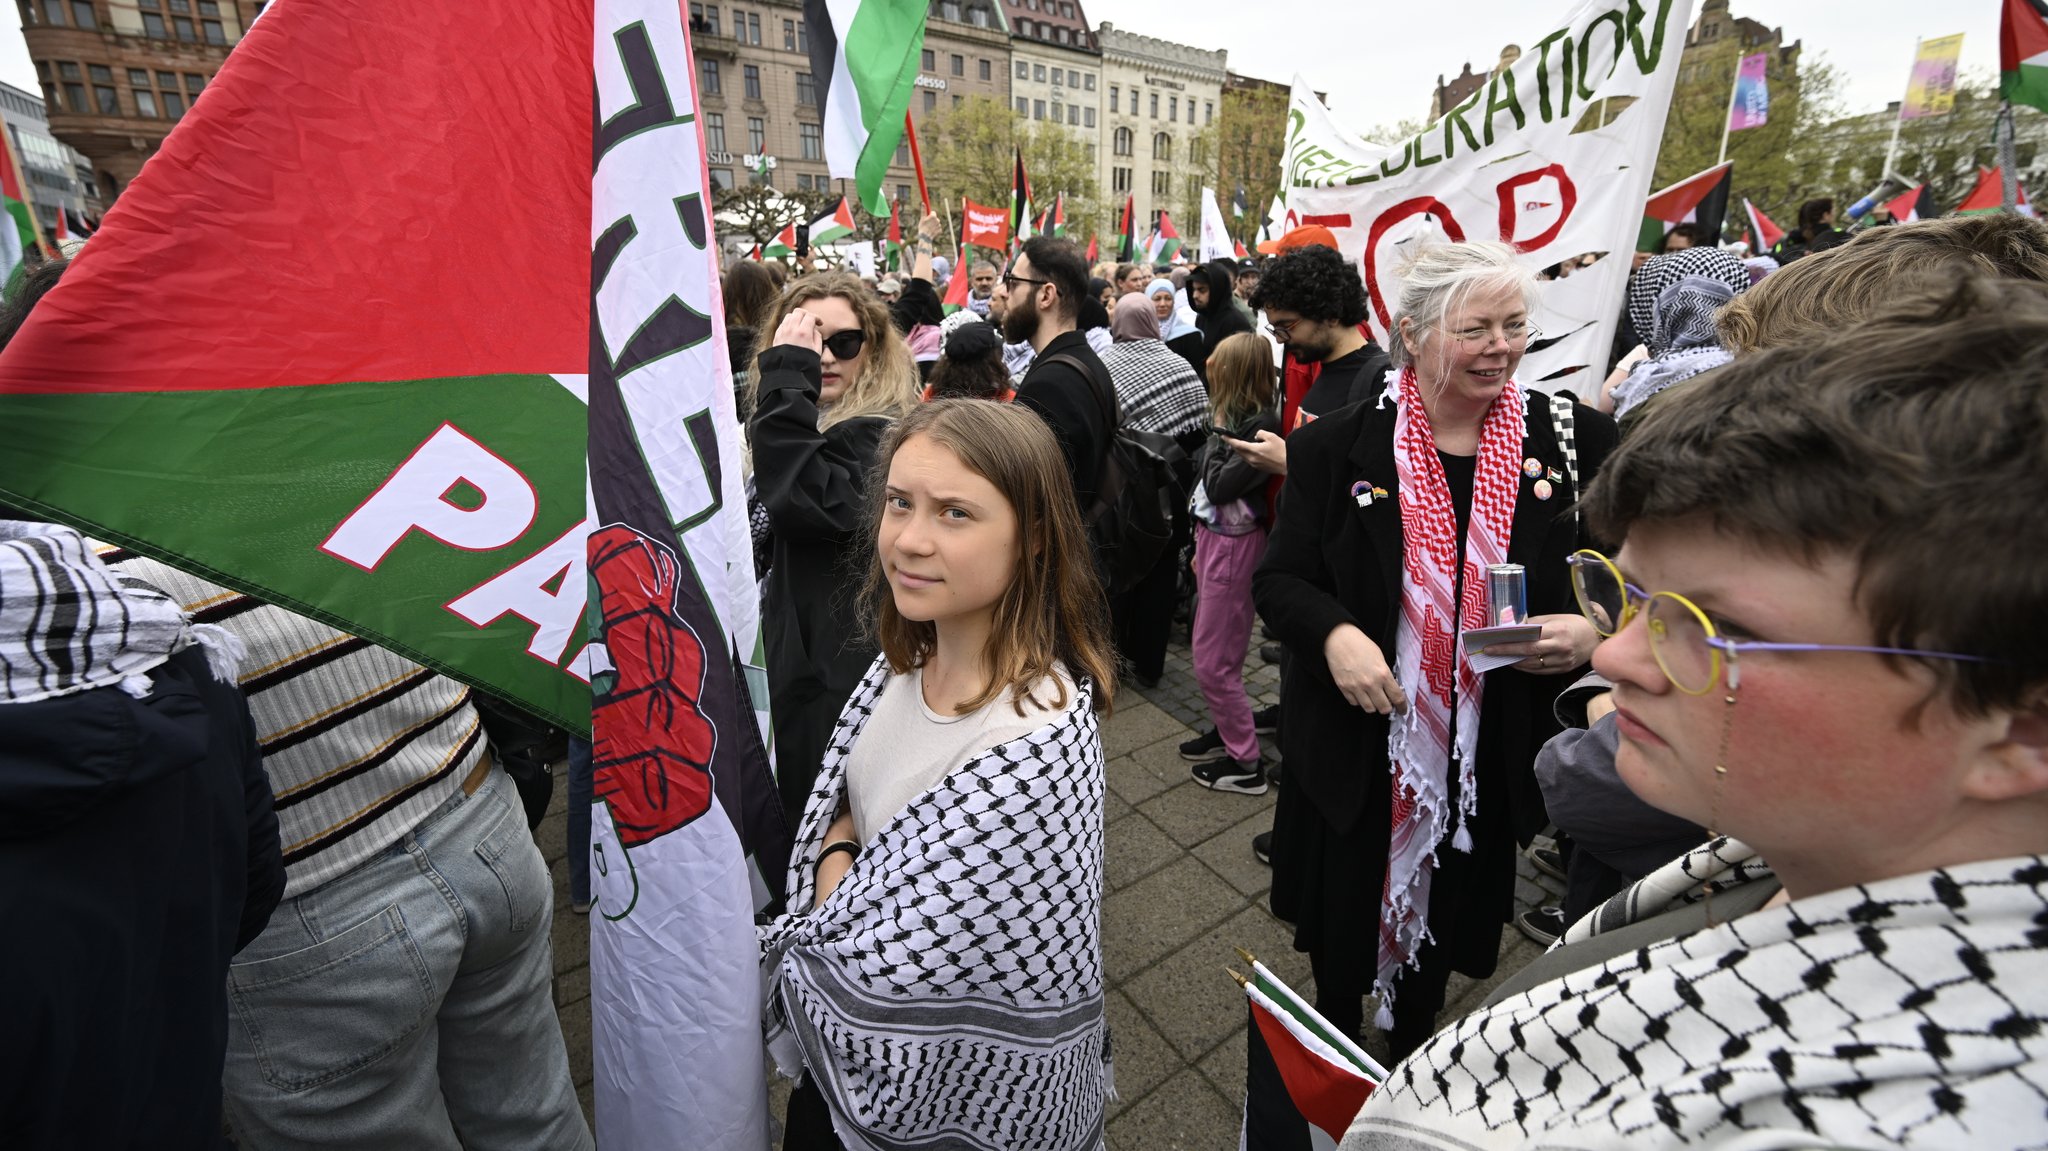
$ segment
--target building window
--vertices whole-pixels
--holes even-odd
[[[1074,88],[1080,87],[1080,76],[1077,70],[1068,70],[1066,74],[1068,86]]]
[[[968,12],[968,22],[973,26],[985,28],[990,27],[987,9],[977,6]]]
[[[1156,91],[1150,94],[1149,109],[1149,113],[1150,117],[1156,119],[1159,115],[1159,95]]]
[[[1016,33],[1020,36],[1030,36],[1031,23],[1028,19],[1020,18],[1016,22]],[[1020,61],[1019,67],[1020,69],[1019,78],[1024,78],[1024,74],[1021,70],[1024,66]]]
[[[808,160],[822,160],[822,128],[818,123],[799,123],[800,151],[801,158]]]
[[[936,72],[936,54],[934,50],[927,48],[922,50],[921,57],[921,69],[926,72]]]
[[[943,0],[940,6],[942,19],[951,22],[958,22],[962,16],[957,0]]]
[[[163,91],[160,96],[165,117],[174,121],[180,119],[184,113],[184,103],[182,98],[176,91]]]
[[[1162,132],[1154,135],[1152,151],[1153,159],[1157,161],[1171,161],[1173,157],[1173,145],[1172,136]]]
[[[1113,185],[1113,191],[1120,193],[1127,193],[1131,191],[1132,185],[1132,169],[1128,167],[1113,167],[1112,171]]]
[[[1046,102],[1043,100],[1033,100],[1033,120],[1044,120],[1046,112]]]
[[[810,191],[814,190],[813,179],[812,175],[807,173],[799,173],[797,176],[797,189],[801,191]]]
[[[1055,39],[1061,44],[1065,44],[1069,43],[1069,31],[1066,27],[1062,26],[1055,29]]]
[[[898,184],[896,187],[896,199],[899,204],[907,203],[911,190],[909,184]]]
[[[226,45],[223,22],[217,20],[201,20],[201,26],[205,42],[211,45]]]
[[[1029,68],[1027,62],[1023,60],[1017,60],[1015,63],[1015,79],[1028,79],[1029,73]]]
[[[756,156],[765,153],[765,127],[764,120],[759,117],[748,117],[749,151]]]
[[[1086,145],[1087,164],[1094,165],[1097,161],[1097,145],[1091,142]]]
[[[937,104],[937,96],[936,92],[930,90],[926,90],[922,93],[923,97],[923,109],[927,114],[935,111]]]
[[[743,80],[744,98],[752,100],[760,100],[762,96],[759,67],[754,64],[743,65]]]
[[[727,150],[722,113],[707,112],[703,115],[705,138],[705,145],[707,152],[722,153]]]
[[[121,114],[117,91],[112,85],[112,74],[109,67],[102,65],[88,65],[89,78],[93,81],[98,111],[102,114],[117,116]]]
[[[1071,126],[1079,126],[1081,108],[1077,105],[1069,105],[1067,109],[1067,123]]]
[[[1155,197],[1162,197],[1170,195],[1171,173],[1167,171],[1155,171],[1152,176],[1152,192]]]
[[[747,19],[748,43],[754,46],[760,46],[762,42],[761,24],[759,13],[749,13]]]
[[[1062,87],[1064,83],[1064,71],[1059,68],[1052,68],[1050,75],[1050,81],[1053,87],[1058,88]]]
[[[1063,111],[1062,103],[1056,98],[1051,105],[1050,113],[1052,121],[1057,123],[1061,120]]]
[[[957,108],[963,103],[963,96],[958,93],[951,94],[951,106]]]
[[[205,76],[193,74],[184,74],[186,93],[195,101],[202,92],[205,85]]]
[[[72,62],[59,62],[57,68],[64,92],[65,106],[75,113],[84,114],[91,110],[83,83],[79,82],[82,77],[80,66]]]
[[[127,73],[132,95],[139,114],[147,118],[156,118],[158,114],[154,93],[150,86],[150,74],[142,69],[129,69]]]
[[[1204,121],[1205,125],[1213,123],[1214,113],[1214,106],[1213,102],[1205,102],[1204,107]]]
[[[1085,91],[1096,91],[1096,75],[1090,72],[1083,75]]]
[[[65,18],[65,6],[66,0],[43,0],[44,14],[44,23],[54,26],[62,26],[67,22]]]
[[[146,36],[156,39],[167,39],[169,35],[167,26],[161,11],[160,0],[137,0]]]
[[[951,54],[949,58],[950,74],[954,76],[965,77],[965,61],[963,56],[958,54]]]
[[[805,72],[797,72],[796,77],[796,94],[797,104],[801,107],[817,107],[816,85],[812,74]]]
[[[1035,82],[1045,82],[1047,78],[1046,73],[1046,67],[1042,64],[1037,64],[1033,66],[1033,78]]]
[[[897,166],[907,165],[911,163],[910,151],[907,138],[897,146],[893,162]]]
[[[700,87],[705,95],[721,95],[719,60],[700,57],[698,62],[700,73]]]
[[[808,39],[807,26],[805,20],[799,19],[796,23],[796,49],[800,52],[808,53]]]
[[[1177,97],[1169,96],[1169,109],[1168,120],[1177,120],[1179,115],[1179,102]]]
[[[72,7],[73,20],[78,28],[92,30],[98,28],[92,4],[87,0],[73,0]]]
[[[794,51],[796,47],[795,22],[792,18],[782,20],[783,28],[784,50],[789,51]]]
[[[168,0],[169,9],[172,15],[171,20],[176,39],[183,42],[192,43],[197,41],[195,26],[191,18],[191,0]]]
[[[1019,96],[1015,98],[1016,112],[1020,117],[1028,114],[1028,101],[1026,97]]]
[[[1096,110],[1092,107],[1087,107],[1083,109],[1084,126],[1093,129],[1096,125]]]
[[[1118,127],[1113,134],[1113,154],[1119,156],[1132,156],[1134,152],[1134,135],[1130,128],[1124,127]]]
[[[1109,110],[1113,112],[1119,111],[1119,89],[1116,85],[1109,88]]]
[[[734,177],[732,169],[715,167],[708,170],[713,191],[730,191],[734,186]]]
[[[720,35],[719,26],[718,9],[716,5],[706,5],[697,0],[692,0],[690,6],[691,32],[714,37]]]

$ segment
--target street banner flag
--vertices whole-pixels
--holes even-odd
[[[243,40],[0,358],[0,418],[13,444],[0,458],[0,498],[387,646],[574,730],[594,730],[592,1021],[598,1137],[606,1147],[760,1151],[767,1137],[753,916],[760,878],[780,875],[785,859],[746,856],[776,801],[763,750],[759,625],[689,44],[679,4],[608,0],[506,8],[481,22],[463,7],[331,0],[273,6]],[[334,52],[371,27],[407,30],[379,52]]]
[[[1769,99],[1767,80],[1769,53],[1763,52],[1743,57],[1740,62],[1731,105],[1728,130],[1732,132],[1764,126],[1768,121]]]
[[[948,315],[967,306],[969,299],[971,276],[967,253],[964,249],[957,253],[954,273],[949,281],[946,294],[942,301],[942,311]]]
[[[1200,211],[1199,251],[1203,262],[1233,257],[1233,250],[1231,240],[1213,189],[1204,186],[1202,192]]]
[[[1117,259],[1121,262],[1134,262],[1136,258],[1136,239],[1134,213],[1134,194],[1128,194],[1122,213],[1119,228],[1120,235]]]
[[[1746,197],[1744,201],[1745,212],[1748,218],[1752,255],[1766,255],[1786,234]]]
[[[1559,51],[1531,52],[1496,72],[1427,128],[1389,145],[1372,144],[1333,118],[1305,78],[1295,78],[1269,239],[1310,223],[1330,228],[1344,257],[1362,272],[1372,338],[1386,347],[1404,261],[1416,245],[1449,240],[1498,240],[1514,246],[1532,273],[1587,253],[1610,253],[1564,279],[1542,282],[1533,319],[1544,333],[1526,352],[1517,376],[1527,386],[1592,395],[1605,376],[1638,234],[1693,7],[1691,0],[1650,0],[1618,6],[1608,0],[1546,0],[1519,10],[1529,22],[1517,36],[1510,27],[1487,33],[1519,44],[1574,44],[1570,65]],[[1608,117],[1586,117],[1603,100],[1625,109]]]
[[[2002,182],[2003,178],[2002,168],[1984,169],[1980,167],[1980,175],[1977,183],[1955,210],[1955,214],[1975,214],[2001,210],[2003,206]],[[2020,184],[2018,188],[2015,210],[2018,214],[2031,217],[2035,214],[2028,201],[2024,185]]]
[[[998,250],[1007,249],[1010,235],[1009,224],[1004,209],[977,204],[971,200],[964,200],[962,237],[964,244]]]
[[[831,177],[853,179],[859,199],[874,216],[883,213],[883,179],[903,138],[913,85],[920,70],[927,8],[923,0],[803,0],[810,60],[823,128],[825,157]]]
[[[1964,40],[1962,33],[1949,36],[1920,41],[1905,98],[1900,107],[1900,120],[1910,120],[1949,114],[1954,108],[1958,61]]]
[[[2000,40],[2001,96],[2010,102],[2048,111],[2048,0],[2004,0]]]
[[[1665,236],[1680,223],[1692,223],[1702,228],[1717,244],[1724,224],[1731,191],[1733,161],[1727,161],[1680,181],[1650,197],[1644,211],[1636,250],[1655,252],[1661,251]]]
[[[1935,206],[1929,186],[1922,184],[1911,189],[1889,202],[1886,206],[1891,219],[1898,224],[1910,223],[1938,218],[1941,214]]]
[[[1372,1092],[1386,1077],[1388,1072],[1334,1028],[1263,964],[1252,961],[1252,976],[1240,979],[1247,996],[1251,1025],[1247,1028],[1247,1078],[1241,1145],[1244,1151],[1325,1151],[1336,1146]]]
[[[10,220],[0,224],[0,295],[10,295],[30,253],[47,250],[42,241],[39,224],[25,190],[26,186],[13,145],[11,132],[0,132],[0,187],[0,202]]]
[[[1168,213],[1162,209],[1148,244],[1147,258],[1150,263],[1157,264],[1172,260],[1179,252],[1182,246],[1182,239],[1173,224]]]
[[[890,204],[890,214],[886,242],[886,268],[891,271],[898,271],[903,244],[900,220],[900,201],[892,200]]]
[[[842,196],[829,207],[809,221],[809,242],[814,247],[838,241],[853,234],[855,225],[847,199]]]
[[[1010,229],[1019,245],[1033,234],[1033,202],[1029,179],[1019,149],[1014,149],[1013,187],[1009,218]]]

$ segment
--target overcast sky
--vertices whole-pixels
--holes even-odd
[[[1343,0],[1086,0],[1091,21],[1110,21],[1127,30],[1202,47],[1228,46],[1233,70],[1285,83],[1297,72],[1327,93],[1337,117],[1357,130],[1424,115],[1437,75],[1455,76],[1467,61],[1478,71],[1494,63],[1504,43],[1532,44],[1572,5],[1566,0],[1379,0],[1369,5]],[[1903,94],[1916,38],[1964,33],[1963,71],[1996,72],[1998,3],[1988,0],[1953,6],[1906,0],[1734,0],[1732,12],[1783,28],[1787,38],[1801,40],[1807,53],[1822,52],[1845,76],[1848,111],[1876,111]],[[0,79],[33,92],[40,91],[21,36],[16,32],[0,36]]]

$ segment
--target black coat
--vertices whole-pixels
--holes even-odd
[[[231,957],[264,927],[284,891],[285,877],[269,785],[241,691],[212,677],[202,651],[195,646],[148,673],[153,690],[141,701],[112,686],[35,702],[0,705],[0,955],[0,1141],[9,1148],[208,1148],[220,1145],[221,1083],[228,1024],[227,971]]]
[[[1071,330],[1054,338],[1039,352],[1020,383],[1014,401],[1038,414],[1055,434],[1073,477],[1076,500],[1083,514],[1095,503],[1102,463],[1115,427],[1105,419],[1103,397],[1108,396],[1113,411],[1115,389],[1108,371],[1081,333]],[[1057,356],[1071,357],[1089,369],[1093,379],[1080,373],[1067,363],[1052,360]]]
[[[818,430],[819,356],[807,349],[780,345],[764,352],[750,437],[758,496],[769,516],[773,538],[772,567],[763,592],[762,621],[776,743],[777,774],[786,812],[799,817],[839,714],[873,660],[878,646],[861,632],[855,600],[870,549],[862,531],[869,479],[888,420],[861,416]]]
[[[1362,819],[1385,835],[1391,812],[1387,749],[1389,718],[1347,704],[1330,677],[1323,654],[1324,639],[1340,623],[1356,624],[1394,663],[1400,600],[1403,537],[1393,444],[1396,406],[1367,403],[1340,410],[1299,429],[1288,439],[1288,471],[1277,521],[1253,583],[1257,611],[1294,656],[1282,700],[1281,747],[1290,787],[1301,787],[1338,834],[1346,833]],[[1507,824],[1524,843],[1547,823],[1532,768],[1536,752],[1558,728],[1551,703],[1573,677],[1502,669],[1487,675],[1476,766],[1482,821],[1500,828],[1501,801],[1507,801]],[[1550,501],[1536,499],[1533,478],[1522,475],[1506,561],[1527,567],[1530,614],[1576,611],[1565,560],[1582,543],[1570,510],[1575,496],[1564,482]],[[1580,484],[1589,483],[1617,442],[1614,421],[1584,406],[1574,405]],[[1546,395],[1531,391],[1524,453],[1563,473],[1564,458],[1553,432]],[[1370,480],[1396,496],[1360,508],[1350,491],[1358,480]],[[1372,892],[1380,891],[1383,875],[1360,877]]]

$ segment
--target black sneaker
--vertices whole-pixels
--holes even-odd
[[[1268,789],[1263,762],[1259,760],[1239,761],[1226,757],[1192,765],[1190,770],[1194,781],[1209,789],[1248,795],[1263,795]]]
[[[1566,927],[1561,909],[1553,906],[1534,908],[1518,917],[1516,924],[1521,933],[1533,941],[1547,947],[1553,945],[1562,934]]]
[[[1281,662],[1282,645],[1276,642],[1260,644],[1259,651],[1262,660],[1267,664],[1277,664]]]
[[[1273,839],[1273,832],[1267,831],[1255,835],[1252,840],[1252,852],[1257,860],[1263,864],[1271,866],[1271,847]]]
[[[1280,786],[1282,778],[1281,761],[1277,760],[1267,760],[1266,771],[1267,781],[1274,786]]]
[[[1184,760],[1196,763],[1204,763],[1221,758],[1226,760],[1228,756],[1222,737],[1216,729],[1211,728],[1191,740],[1182,742],[1179,746],[1179,753]]]
[[[1262,735],[1272,735],[1278,732],[1280,718],[1280,705],[1276,704],[1257,709],[1252,713],[1256,733]]]
[[[1568,879],[1564,863],[1559,852],[1553,849],[1536,847],[1531,849],[1528,854],[1531,863],[1539,871],[1555,879],[1564,880]]]

